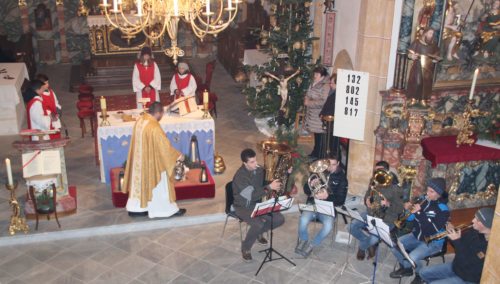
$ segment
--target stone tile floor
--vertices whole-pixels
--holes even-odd
[[[35,244],[4,247],[0,248],[0,283],[125,283],[323,283],[358,283],[371,282],[373,271],[372,261],[358,261],[355,257],[355,243],[351,242],[349,247],[345,244],[333,241],[329,235],[307,260],[293,252],[297,237],[298,213],[286,214],[286,223],[274,232],[274,247],[281,253],[295,262],[297,266],[293,266],[284,260],[279,260],[264,264],[260,274],[254,276],[264,256],[257,252],[266,246],[255,244],[252,251],[254,259],[250,264],[242,261],[240,251],[240,235],[238,223],[232,219],[229,222],[222,238],[223,222],[187,227],[181,227],[142,232],[77,239],[71,239],[54,242],[43,242]],[[399,283],[388,276],[396,261],[385,245],[381,244],[379,250],[376,283]],[[310,225],[311,234],[318,231],[321,225]],[[337,223],[339,232],[344,232],[344,225],[342,220]],[[347,258],[348,264],[343,274],[340,273]],[[409,283],[412,278],[405,278],[401,283]],[[439,263],[441,259],[433,259],[431,263]],[[447,261],[451,260],[449,255]]]

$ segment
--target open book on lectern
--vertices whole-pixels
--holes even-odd
[[[37,151],[29,152],[22,154],[23,173],[23,177],[26,178],[39,175],[48,175],[61,174],[61,163],[60,154],[59,150],[41,150]]]
[[[253,211],[251,215],[252,218],[259,216],[264,215],[271,212],[277,212],[286,210],[290,208],[293,204],[294,198],[288,198],[285,196],[280,196],[282,197],[279,197],[277,203],[275,199],[276,198],[272,198],[263,202],[259,203],[256,204]]]

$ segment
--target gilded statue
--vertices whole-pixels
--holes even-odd
[[[487,58],[494,53],[498,45],[500,36],[500,0],[495,0],[492,5],[492,8],[483,15],[480,19],[481,23],[478,32],[481,44],[480,47],[480,52],[482,52],[484,58]]]
[[[461,41],[463,35],[461,31],[463,23],[462,22],[461,15],[457,14],[458,3],[452,1],[448,1],[448,6],[445,17],[444,21],[443,38],[443,43],[446,49],[446,59],[451,62],[454,58],[459,60],[458,52]]]
[[[415,38],[417,38],[422,35],[425,30],[429,28],[430,28],[432,16],[435,10],[435,6],[436,6],[435,0],[424,0],[422,9],[419,12],[417,20],[418,24],[416,33]]]
[[[434,38],[434,30],[429,28],[422,33],[422,35],[412,42],[408,50],[408,56],[413,62],[409,75],[406,97],[414,105],[418,100],[425,106],[425,101],[430,95],[432,90],[434,66],[436,62],[440,60],[439,53],[439,49]]]

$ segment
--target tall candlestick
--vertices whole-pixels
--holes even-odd
[[[113,12],[118,12],[118,7],[117,0],[113,0]]]
[[[178,0],[174,0],[173,7],[174,5],[174,16],[179,16],[179,13]]]
[[[106,99],[102,96],[101,95],[100,102],[101,110],[107,109],[106,103]]]
[[[139,16],[143,16],[143,9],[142,0],[137,0],[137,8],[138,10],[137,15]]]
[[[209,94],[207,90],[206,89],[203,93],[203,102],[204,106],[206,104],[208,104],[209,100]]]
[[[473,78],[470,92],[469,96],[469,100],[472,100],[473,96],[476,83],[479,72],[479,68],[475,68],[477,69],[475,70]]]
[[[8,181],[8,185],[13,185],[13,179],[12,174],[11,163],[10,159],[6,158],[5,160],[7,175]]]
[[[210,13],[210,0],[206,0],[206,10],[207,18],[209,17]]]

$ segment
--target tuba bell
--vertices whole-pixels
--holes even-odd
[[[382,169],[378,169],[374,174],[373,177],[372,182],[375,187],[382,186],[380,187],[385,187],[391,184],[393,179],[393,176],[389,173],[386,171]]]
[[[314,162],[309,165],[309,170],[311,173],[308,179],[308,184],[314,196],[315,195],[323,191],[328,191],[328,186],[329,176],[325,177],[324,173],[330,165],[330,161],[327,159],[322,159]]]
[[[292,159],[291,154],[292,150],[291,147],[286,144],[278,142],[274,140],[265,140],[260,143],[264,158],[265,180],[269,182],[278,179],[282,184],[279,190],[277,190],[277,195],[279,196],[287,194],[288,170],[292,165]]]

